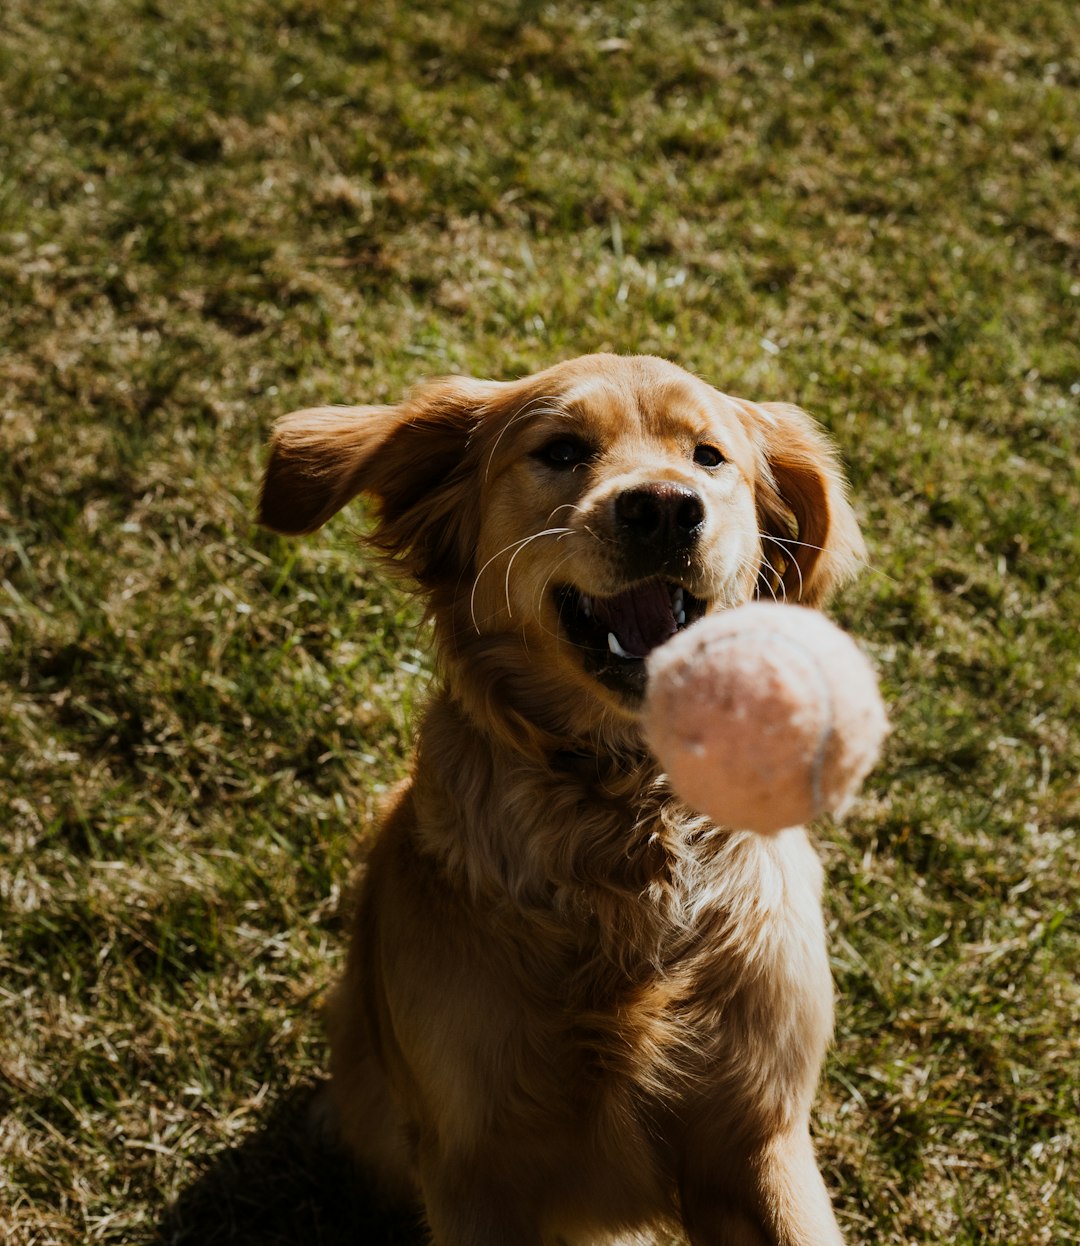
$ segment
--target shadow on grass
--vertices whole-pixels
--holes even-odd
[[[236,1145],[206,1157],[202,1172],[165,1212],[152,1239],[153,1246],[334,1246],[419,1246],[427,1240],[416,1216],[389,1209],[344,1155],[315,1144],[306,1133],[306,1114],[315,1090],[301,1087],[277,1105],[261,1128]]]

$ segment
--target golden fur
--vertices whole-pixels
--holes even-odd
[[[284,533],[312,532],[360,492],[377,504],[372,542],[422,588],[433,620],[442,679],[421,726],[412,775],[392,796],[363,877],[348,969],[331,1002],[332,1094],[341,1134],[391,1191],[418,1195],[439,1246],[513,1246],[631,1240],[659,1225],[681,1226],[695,1246],[825,1246],[841,1241],[808,1136],[809,1108],[832,1021],[832,996],[820,907],[821,867],[803,829],[764,836],[718,828],[678,803],[642,742],[638,719],[643,663],[586,641],[612,618],[644,650],[675,625],[684,594],[690,612],[727,608],[764,593],[815,606],[854,569],[863,547],[833,453],[818,426],[797,408],[734,400],[659,358],[592,355],[508,384],[452,377],[421,388],[399,405],[295,412],[277,424],[263,491],[261,521]]]

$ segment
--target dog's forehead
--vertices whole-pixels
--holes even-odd
[[[684,436],[688,431],[698,434],[723,426],[738,430],[739,423],[735,406],[726,396],[692,375],[671,365],[661,370],[625,368],[618,371],[576,376],[569,380],[558,395],[560,408],[600,428],[613,438],[622,434],[663,438]]]

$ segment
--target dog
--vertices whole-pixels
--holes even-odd
[[[643,742],[640,723],[647,653],[702,616],[764,595],[815,607],[854,572],[865,551],[835,451],[821,428],[797,407],[735,399],[658,357],[586,355],[513,382],[450,377],[419,387],[398,405],[318,408],[287,415],[275,427],[259,505],[262,524],[284,534],[312,533],[360,493],[375,504],[369,542],[420,589],[432,620],[440,681],[423,718],[410,776],[391,795],[361,880],[347,968],[328,1005],[332,1103],[343,1141],[388,1191],[418,1200],[437,1246],[525,1246],[647,1240],[650,1233],[681,1230],[694,1246],[833,1246],[842,1241],[808,1132],[811,1102],[832,1026],[832,990],[820,903],[822,867],[801,827],[769,836],[719,827],[679,803]]]

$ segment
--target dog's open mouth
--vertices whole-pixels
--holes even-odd
[[[643,694],[645,685],[645,659],[652,650],[705,613],[708,605],[677,582],[653,576],[613,596],[588,595],[568,585],[555,590],[560,620],[568,638],[583,652],[586,669],[607,686],[636,700]]]

